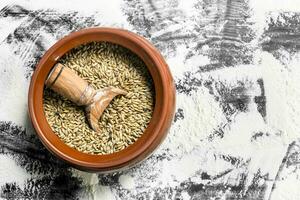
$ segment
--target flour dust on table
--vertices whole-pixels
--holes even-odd
[[[300,101],[299,77],[300,73],[299,31],[300,12],[298,0],[279,1],[229,0],[222,1],[212,0],[154,0],[150,1],[138,0],[84,1],[75,0],[71,2],[54,0],[46,2],[34,0],[5,0],[0,2],[0,172],[0,199],[110,199],[114,200],[151,199],[256,199],[266,200],[285,199],[297,200],[300,195],[299,163],[300,159]],[[166,59],[174,77],[177,91],[176,113],[169,133],[165,141],[155,153],[140,165],[125,171],[108,174],[93,174],[79,171],[56,159],[40,143],[31,126],[27,114],[27,91],[31,75],[37,63],[46,50],[58,40],[71,32],[87,27],[106,26],[124,28],[144,36],[158,48]]]

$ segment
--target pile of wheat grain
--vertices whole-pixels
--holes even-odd
[[[49,124],[54,132],[68,145],[82,152],[93,154],[107,154],[119,151],[134,143],[143,133],[151,119],[154,107],[154,87],[152,79],[143,61],[136,55],[127,49],[115,44],[104,42],[93,42],[76,48],[67,53],[60,61],[61,63],[75,71],[78,75],[89,83],[96,89],[98,89],[109,86],[114,86],[125,90],[129,93],[125,96],[117,96],[106,109],[99,121],[100,128],[100,132],[94,132],[88,124],[85,115],[84,108],[78,106],[49,89],[44,89],[44,111]]]

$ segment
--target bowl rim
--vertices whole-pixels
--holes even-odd
[[[72,33],[61,39],[48,49],[37,65],[30,82],[28,97],[28,108],[30,117],[34,128],[41,141],[48,150],[61,159],[77,168],[87,171],[110,171],[132,166],[149,156],[159,145],[165,137],[173,119],[175,108],[175,87],[173,79],[169,69],[163,57],[155,47],[144,38],[132,32],[123,29],[103,27],[96,27],[83,29]],[[155,105],[153,114],[150,123],[140,138],[134,143],[123,150],[112,154],[100,155],[94,155],[83,153],[68,146],[53,132],[48,123],[44,114],[43,105],[43,93],[45,80],[49,72],[57,61],[67,52],[78,45],[88,43],[94,41],[106,41],[115,43],[129,49],[140,57],[145,63],[151,75],[154,82],[155,92]]]

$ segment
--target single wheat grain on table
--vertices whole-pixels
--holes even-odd
[[[84,109],[80,107],[49,89],[45,88],[44,93],[44,111],[49,124],[53,130],[63,142],[79,151],[91,154],[107,154],[119,151],[134,143],[143,133],[151,119],[154,107],[154,86],[151,76],[142,60],[136,55],[127,49],[114,44],[103,42],[93,42],[73,49],[60,59],[60,62],[74,71],[96,89],[112,86],[126,90],[129,93],[125,96],[117,96],[107,107],[99,121],[100,128],[100,132],[94,132],[89,126],[86,120]]]

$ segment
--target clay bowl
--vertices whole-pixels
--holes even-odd
[[[144,38],[126,30],[110,28],[89,28],[72,33],[60,40],[49,49],[40,60],[33,74],[30,85],[28,99],[29,112],[31,119],[33,125],[39,138],[46,148],[56,156],[74,167],[85,171],[102,172],[112,171],[131,167],[149,156],[159,145],[165,137],[170,126],[174,114],[175,102],[175,89],[173,80],[171,74],[167,65],[160,53]],[[152,118],[148,126],[142,136],[133,144],[123,150],[112,154],[104,155],[93,155],[80,152],[66,145],[51,129],[46,119],[43,108],[43,97],[44,83],[51,69],[64,54],[76,46],[93,41],[105,41],[118,44],[129,49],[140,57],[145,63],[154,81],[155,93],[155,106]]]

